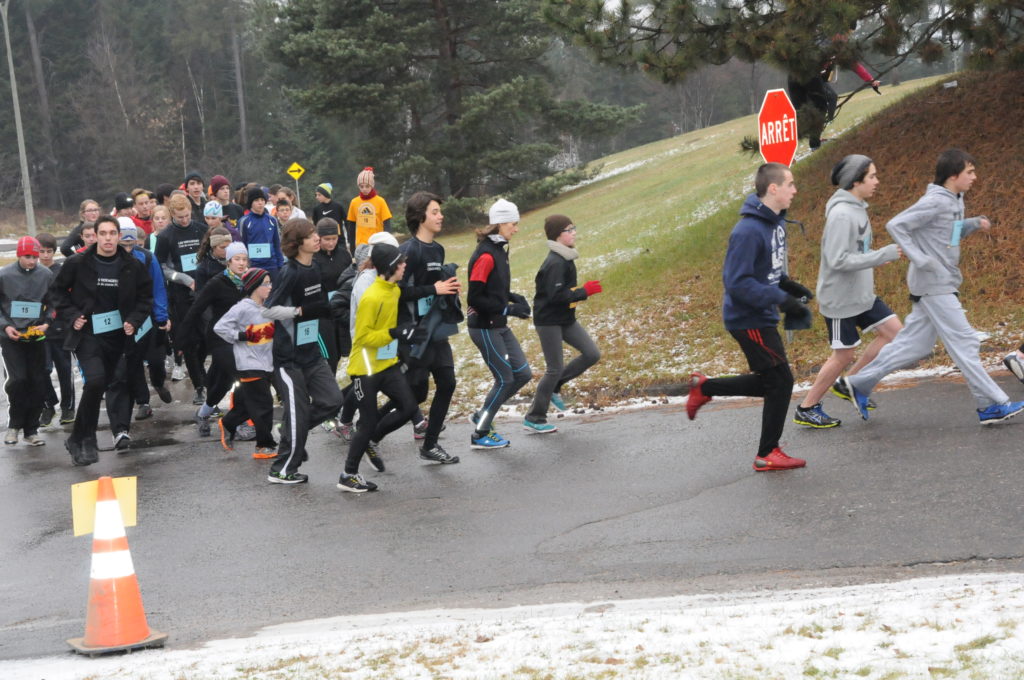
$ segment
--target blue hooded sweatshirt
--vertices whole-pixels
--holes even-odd
[[[757,329],[776,326],[779,320],[777,305],[785,301],[788,294],[778,287],[785,278],[786,247],[785,212],[777,214],[763,204],[756,195],[750,194],[740,209],[741,218],[731,233],[723,268],[723,320],[727,330]]]
[[[238,226],[242,241],[248,248],[250,259],[250,267],[259,267],[273,274],[284,265],[284,257],[281,249],[280,234],[277,220],[265,210],[260,216],[250,211],[239,220]],[[267,252],[266,256],[256,256],[259,251]]]

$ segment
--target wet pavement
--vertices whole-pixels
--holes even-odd
[[[264,625],[336,615],[431,607],[507,605],[897,578],[924,568],[1024,570],[1024,471],[1020,463],[1024,418],[988,428],[979,426],[967,388],[954,380],[934,380],[875,394],[880,407],[865,424],[847,403],[828,396],[824,407],[845,424],[827,432],[787,426],[783,447],[810,462],[802,471],[760,474],[750,470],[760,416],[759,402],[713,402],[690,423],[680,407],[652,405],[639,411],[553,420],[562,430],[554,435],[528,435],[513,419],[498,420],[498,431],[512,439],[512,448],[485,453],[468,449],[469,425],[453,421],[440,442],[463,463],[440,467],[419,461],[409,427],[384,441],[385,474],[361,470],[381,491],[354,496],[334,488],[345,454],[338,440],[318,429],[310,438],[307,485],[283,486],[266,483],[267,461],[252,461],[250,443],[226,454],[216,440],[197,441],[189,403],[154,404],[156,418],[135,425],[133,448],[124,454],[102,453],[100,463],[87,468],[71,467],[60,430],[43,433],[48,446],[0,448],[1,564],[0,659],[65,652],[64,640],[84,632],[91,538],[71,536],[70,485],[104,475],[138,475],[139,524],[127,532],[151,627],[170,633],[173,648],[249,632]],[[996,378],[1015,399],[1024,394],[1021,384],[1004,373]],[[174,386],[177,398],[191,397],[187,382]]]

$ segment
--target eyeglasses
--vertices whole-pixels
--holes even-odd
[[[101,209],[97,207],[93,207],[95,208],[88,208],[84,210],[83,209],[83,213],[91,213],[95,212],[96,213],[100,212]]]
[[[578,229],[573,225],[562,230],[562,233],[575,233]]]
[[[268,280],[260,284],[260,287],[272,287],[272,282]]]

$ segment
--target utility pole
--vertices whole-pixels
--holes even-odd
[[[6,45],[10,77],[10,83],[15,117],[16,133],[21,169],[27,228],[30,235],[35,236],[37,232],[35,220],[30,180],[19,101],[16,83],[13,54],[9,31],[8,18],[8,9],[10,0],[3,0],[0,8]]]

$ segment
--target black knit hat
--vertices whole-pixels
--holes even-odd
[[[405,259],[399,249],[388,244],[379,243],[374,245],[371,251],[370,258],[373,265],[378,274],[386,279],[390,278],[394,274],[396,267]]]
[[[114,198],[114,206],[117,211],[126,210],[133,207],[134,202],[131,196],[125,192],[118,192]]]
[[[205,182],[201,174],[195,170],[191,170],[185,177],[183,183],[187,187],[189,180],[197,180],[205,186]]]
[[[243,294],[247,297],[251,295],[262,283],[265,277],[270,275],[265,269],[257,268],[250,268],[242,275],[242,288]]]
[[[253,187],[246,192],[245,204],[245,208],[251,210],[252,204],[255,200],[261,199],[266,200],[266,197],[261,187]]]
[[[544,223],[544,229],[547,239],[553,241],[557,240],[564,229],[573,224],[572,220],[567,216],[559,214],[547,216]]]
[[[323,236],[337,236],[340,234],[338,222],[332,218],[328,217],[324,217],[319,220],[316,225],[318,235]]]

